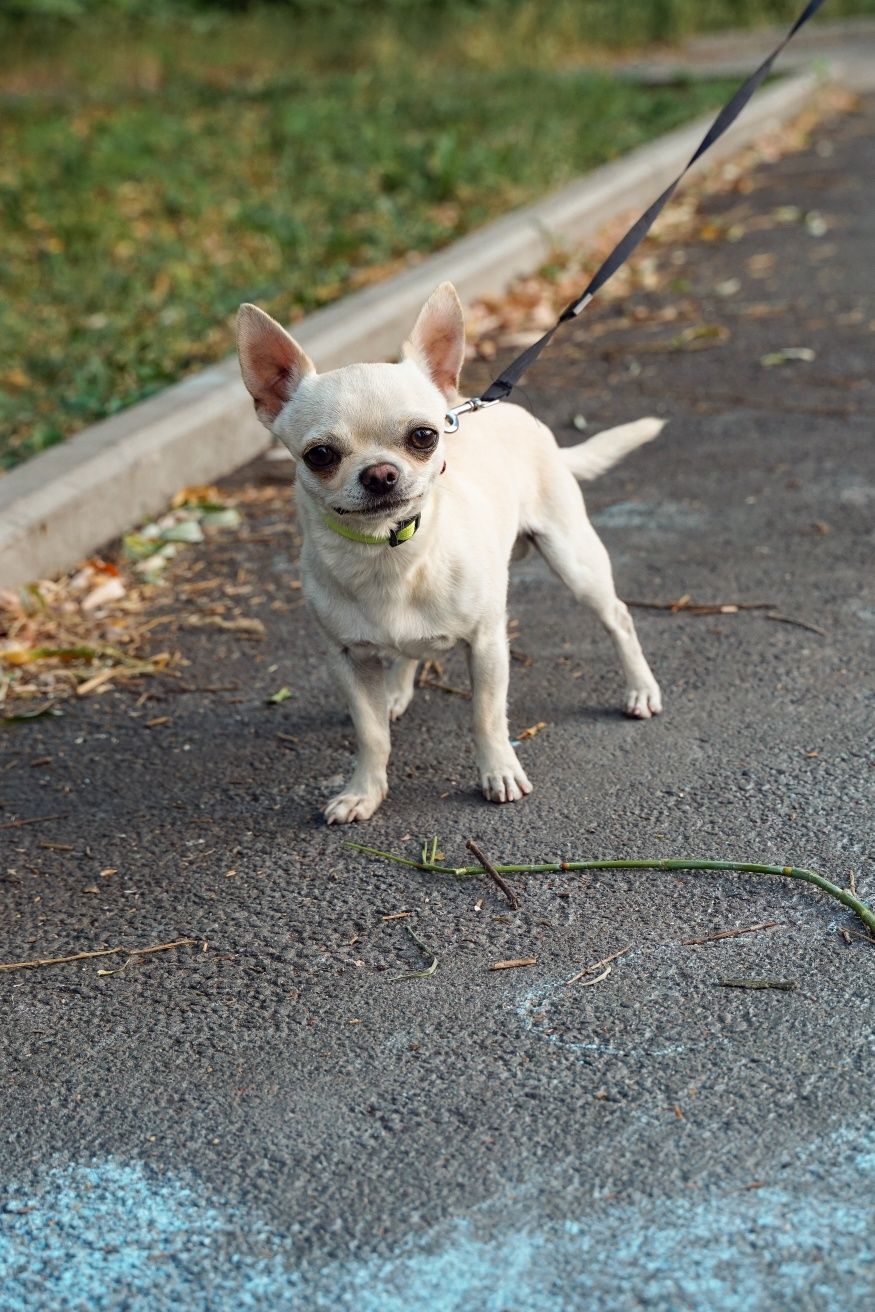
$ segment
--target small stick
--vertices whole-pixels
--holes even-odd
[[[767,619],[802,628],[824,638],[829,636],[827,631],[811,623],[781,614],[777,612],[770,612],[765,616]]]
[[[497,962],[490,965],[487,970],[494,971],[537,965],[537,957],[530,957],[528,958],[514,959]]]
[[[449,694],[459,696],[466,699],[470,699],[473,696],[470,690],[460,688],[430,679],[421,680],[418,684],[420,688],[440,691]]]
[[[473,839],[469,839],[466,844],[467,849],[480,861],[485,870],[504,895],[512,910],[518,910],[520,906],[519,899],[507,882],[497,871],[483,851]]]
[[[566,981],[566,986],[576,983],[585,976],[592,973],[600,968],[608,965],[618,958],[628,953],[633,945],[630,944],[607,957],[591,965],[584,968],[575,975]]]
[[[859,933],[858,931],[847,929],[842,929],[842,934],[847,936],[846,941],[857,940],[866,942],[875,945],[875,937],[872,933],[867,934]]]
[[[429,965],[421,970],[403,972],[391,977],[391,983],[413,979],[430,977],[436,972],[438,964],[438,958],[415,932],[410,925],[405,925],[410,937],[423,953],[431,958]]]
[[[781,922],[763,922],[744,928],[721,930],[701,938],[682,940],[681,944],[685,946],[698,945],[736,937],[757,932],[778,926]]]
[[[658,603],[636,600],[627,600],[626,604],[631,607],[656,610],[665,610],[676,614],[685,611],[701,614],[725,614],[740,611],[775,610],[774,603],[752,603],[734,602],[712,603],[693,603],[688,594],[672,602]]]
[[[28,825],[42,823],[67,818],[68,813],[60,813],[58,814],[27,818],[22,818],[6,822],[0,823],[0,830],[16,828]]]
[[[794,991],[798,989],[798,983],[794,980],[786,980],[762,978],[734,978],[715,981],[718,986],[736,988],[756,990],[763,989],[770,989],[786,991]]]
[[[600,982],[609,976],[612,972],[612,966],[608,965],[600,974],[584,981],[581,985],[581,987],[587,987],[592,986]]]
[[[183,938],[170,942],[152,945],[139,949],[130,949],[120,946],[105,949],[86,951],[66,956],[9,963],[0,963],[0,971],[7,971],[56,965],[81,960],[118,954],[124,952],[129,952],[131,956],[151,954],[186,945],[195,945],[199,940],[191,938]]]
[[[629,600],[625,603],[630,607],[665,611],[675,614],[685,613],[700,616],[711,616],[725,614],[732,614],[744,611],[757,611],[768,612],[764,617],[768,619],[802,628],[823,637],[830,636],[825,630],[809,622],[781,614],[776,609],[774,603],[747,603],[739,602],[717,603],[693,603],[686,594],[675,601],[666,603],[658,603],[635,600]]]

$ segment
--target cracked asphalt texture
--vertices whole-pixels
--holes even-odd
[[[607,638],[532,555],[513,570],[511,729],[547,723],[519,749],[535,791],[524,803],[492,807],[477,795],[466,699],[423,689],[395,731],[388,802],[369,824],[328,830],[318,810],[351,766],[352,733],[326,670],[318,631],[296,598],[293,542],[278,502],[262,506],[247,543],[225,538],[190,555],[208,576],[255,587],[240,603],[268,627],[264,642],[180,626],[185,686],[230,690],[175,692],[168,681],[87,699],[3,734],[2,820],[62,813],[63,819],[2,831],[3,961],[192,936],[209,944],[135,959],[117,975],[97,975],[125,957],[1,974],[5,1218],[0,1210],[0,1309],[37,1308],[557,1308],[864,1309],[875,1299],[872,1112],[874,952],[851,913],[809,887],[769,877],[621,872],[511,879],[523,905],[513,913],[492,884],[429,876],[349,851],[347,838],[409,855],[433,833],[453,863],[475,836],[496,862],[687,855],[811,866],[873,900],[873,774],[875,226],[875,102],[817,128],[807,149],[754,171],[751,189],[705,200],[711,231],[656,251],[669,285],[591,309],[588,320],[555,340],[522,394],[565,443],[580,440],[571,417],[583,413],[591,430],[654,412],[670,421],[662,437],[589,489],[586,501],[611,554],[620,593],[628,599],[767,602],[823,634],[748,612],[705,617],[637,609],[637,631],[665,693],[665,715],[642,725],[619,715],[622,685]],[[172,1237],[136,1197],[88,1220],[108,1162],[166,1209],[172,1189],[194,1200]],[[563,980],[629,944],[608,978],[590,988]],[[426,962],[406,929],[410,925],[439,960],[430,979],[394,979]],[[796,991],[720,987],[737,976],[796,981]],[[725,340],[704,336],[678,350],[677,334],[700,323],[726,327]],[[815,360],[763,367],[763,355],[801,345]],[[769,921],[775,927],[696,946],[683,941]],[[533,955],[536,966],[490,973],[491,962]],[[454,653],[443,679],[464,688],[464,660]],[[84,1167],[97,1173],[74,1200],[71,1182]],[[682,312],[674,325],[651,316],[673,301]],[[83,1245],[100,1279],[76,1275]],[[234,482],[277,476],[262,463]],[[264,700],[284,684],[293,695],[280,706]]]

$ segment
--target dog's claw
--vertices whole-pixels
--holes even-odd
[[[662,701],[659,687],[655,683],[649,687],[628,689],[624,711],[627,717],[637,719],[646,719],[662,713]]]
[[[532,786],[525,773],[516,760],[512,764],[492,769],[481,770],[481,785],[484,796],[487,800],[501,804],[519,800],[532,792]]]

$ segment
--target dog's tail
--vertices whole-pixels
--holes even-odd
[[[589,481],[600,476],[636,448],[656,438],[667,421],[652,417],[648,417],[609,429],[596,435],[582,444],[560,450],[564,461],[578,481]]]

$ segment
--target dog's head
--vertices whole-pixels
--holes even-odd
[[[253,398],[257,417],[289,450],[296,462],[296,477],[301,488],[324,510],[336,515],[362,516],[372,527],[388,526],[415,515],[443,466],[443,433],[447,406],[455,401],[464,352],[464,322],[458,297],[451,283],[442,283],[420,311],[400,364],[358,364],[319,374],[305,352],[277,322],[253,305],[242,305],[238,318],[238,350],[244,383]]]

